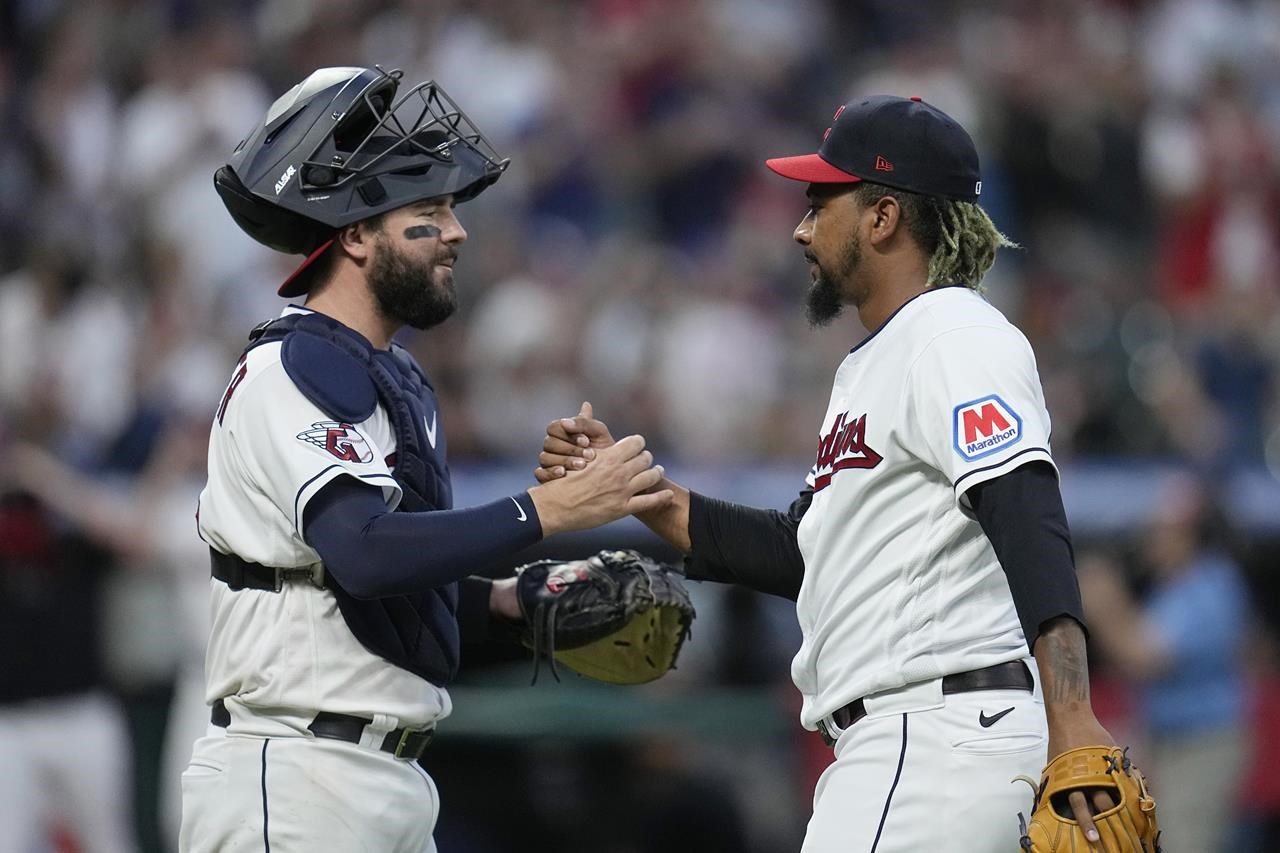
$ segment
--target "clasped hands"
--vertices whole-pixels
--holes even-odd
[[[594,418],[590,404],[584,403],[578,416],[554,421],[549,425],[535,476],[539,483],[530,490],[545,537],[560,532],[593,528],[626,516],[662,508],[674,500],[672,489],[658,488],[663,481],[664,468],[654,464],[652,454],[646,450],[644,436],[632,435],[615,441],[604,423]]]

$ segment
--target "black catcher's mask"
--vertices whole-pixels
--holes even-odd
[[[316,254],[344,226],[414,202],[451,194],[458,203],[470,200],[498,179],[508,165],[441,87],[431,81],[420,83],[397,97],[402,72],[370,68],[329,68],[317,70],[277,100],[262,121],[235,149],[228,163],[214,174],[214,186],[237,224],[255,240],[275,250],[293,254]],[[280,289],[283,297],[306,292],[311,282],[296,274]]]

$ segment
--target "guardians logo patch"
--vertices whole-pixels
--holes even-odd
[[[340,460],[358,463],[367,463],[373,460],[374,454],[364,437],[350,423],[330,422],[314,422],[311,428],[296,435],[296,439],[323,449]]]
[[[998,452],[1020,440],[1023,433],[1023,422],[1021,417],[997,395],[992,395],[960,404],[953,411],[953,445],[960,456],[967,461],[973,461]]]

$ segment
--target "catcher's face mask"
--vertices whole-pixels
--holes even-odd
[[[228,164],[215,173],[215,186],[236,222],[257,241],[280,251],[311,255],[299,272],[324,251],[335,232],[350,224],[419,200],[450,195],[459,203],[473,198],[499,178],[508,164],[440,86],[429,80],[398,94],[402,72],[357,68],[332,68],[318,70],[278,99],[252,133],[235,149]],[[287,297],[304,292],[308,288],[297,272],[280,290]]]

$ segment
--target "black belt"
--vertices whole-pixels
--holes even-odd
[[[373,719],[352,715],[324,712],[319,712],[308,728],[316,737],[334,739],[358,745],[361,740],[365,727],[372,723]],[[387,733],[379,747],[381,751],[390,753],[397,758],[414,761],[419,760],[433,738],[435,728],[419,729],[403,727]],[[212,706],[211,723],[224,728],[230,725],[230,715],[223,700],[219,698]]]
[[[226,584],[231,590],[236,591],[246,588],[280,592],[286,580],[305,580],[314,582],[316,575],[311,567],[289,568],[268,567],[254,562],[247,561],[234,554],[224,554],[210,547],[211,567],[212,576]]]
[[[942,680],[942,691],[943,695],[986,690],[1013,689],[1033,691],[1035,683],[1025,661],[1018,660],[961,673],[944,676]],[[830,716],[836,727],[843,731],[867,715],[864,699],[860,698],[832,712]],[[823,721],[819,721],[819,731],[829,747],[835,743]]]

